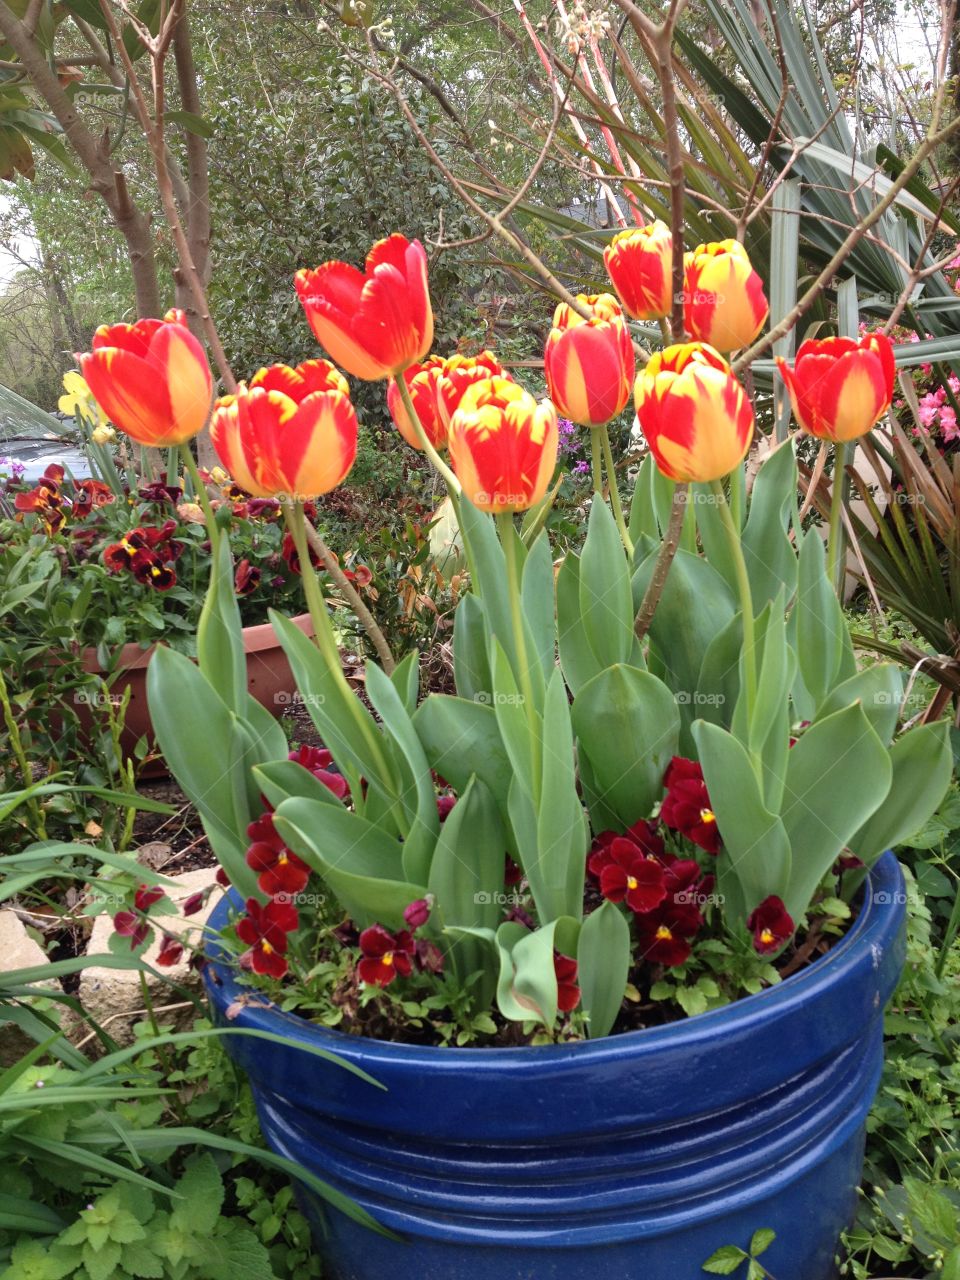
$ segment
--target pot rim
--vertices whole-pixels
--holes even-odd
[[[739,1034],[789,1015],[833,984],[838,973],[863,963],[868,952],[873,970],[879,970],[884,952],[892,945],[900,929],[904,912],[904,881],[895,855],[889,850],[871,867],[861,891],[861,908],[852,926],[828,953],[775,986],[741,998],[728,1005],[663,1025],[570,1043],[538,1046],[496,1047],[420,1045],[349,1034],[311,1022],[276,1006],[242,1004],[231,1025],[277,1034],[277,1020],[284,1023],[283,1033],[300,1042],[324,1041],[324,1048],[347,1059],[361,1055],[364,1069],[374,1072],[377,1061],[422,1065],[425,1070],[474,1066],[482,1060],[506,1069],[535,1060],[539,1066],[557,1066],[577,1055],[578,1061],[600,1064],[635,1047],[653,1053],[677,1040],[701,1047],[722,1039],[726,1030],[735,1026]],[[207,925],[210,960],[203,970],[204,984],[213,1005],[224,1008],[257,990],[237,983],[232,968],[223,965],[217,932],[225,925],[228,911],[243,904],[238,893],[231,889],[214,908]]]
[[[109,674],[119,674],[146,668],[157,646],[157,641],[145,648],[134,641],[121,647],[116,667]],[[256,653],[269,649],[281,647],[270,621],[243,627],[242,631],[245,654]],[[97,661],[97,647],[89,646],[82,650],[83,667],[92,673],[103,673]],[[288,619],[308,636],[312,634],[312,627],[309,613],[305,612]]]

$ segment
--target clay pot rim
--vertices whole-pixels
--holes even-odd
[[[270,622],[243,627],[244,654],[256,653],[281,646]],[[114,672],[139,670],[147,667],[156,647],[156,642],[145,649],[134,642],[122,646]],[[83,650],[82,658],[84,669],[90,673],[101,672],[95,647],[88,647]],[[305,635],[312,635],[313,631],[309,614],[305,613],[289,618]]]

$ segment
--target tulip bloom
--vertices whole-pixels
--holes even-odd
[[[610,294],[581,295],[577,299],[593,312],[593,319],[586,320],[566,303],[557,305],[544,353],[546,380],[549,394],[559,413],[582,426],[595,427],[603,425],[622,412],[629,399],[635,366],[633,345],[619,305]]]
[[[443,360],[440,380],[437,385],[438,409],[441,418],[447,429],[468,387],[491,377],[498,377],[512,382],[511,376],[507,373],[489,350],[485,350],[475,357],[468,357],[458,353]]]
[[[438,385],[445,361],[438,356],[429,356],[425,361],[412,365],[400,375],[404,378],[419,421],[430,443],[438,450],[446,447],[447,435],[447,423],[441,418],[438,401]],[[406,411],[396,378],[391,377],[387,386],[387,406],[395,425],[406,442],[416,449],[423,448]]]
[[[888,409],[893,397],[895,366],[892,344],[885,334],[870,334],[859,342],[841,336],[801,343],[793,370],[778,356],[777,364],[788,388],[794,414],[803,429],[816,437],[837,442],[847,442],[866,435]]]
[[[77,356],[86,383],[101,409],[114,424],[143,446],[168,447],[184,443],[202,431],[209,415],[213,388],[212,378],[202,346],[188,329],[183,311],[169,311],[163,319],[142,319],[131,325],[100,326],[94,334],[92,352]]]
[[[748,346],[760,332],[769,312],[761,278],[753,268],[746,250],[735,239],[699,245],[685,260],[684,293],[684,325],[689,336],[695,341],[707,343],[724,353]]]
[[[481,380],[467,388],[450,424],[449,442],[451,460],[466,497],[480,510],[496,514],[527,510],[544,497],[556,465],[558,446],[557,412],[549,399],[537,403],[529,392],[502,376]]]
[[[671,312],[672,235],[666,224],[658,220],[641,228],[625,230],[615,235],[604,250],[604,261],[608,274],[627,313],[636,320],[649,321],[668,316]]]
[[[281,364],[258,370],[248,385],[241,382],[236,394],[218,399],[211,422],[211,437],[221,461],[242,489],[256,497],[265,498],[285,494],[300,500],[329,492],[343,482],[355,459],[358,429],[357,416],[347,393],[346,379],[326,360],[312,360],[293,368]]]
[[[700,343],[674,345],[654,354],[635,382],[635,403],[638,421],[661,472],[670,479],[680,482],[707,482],[721,478],[740,463],[748,451],[755,421],[750,401],[724,359],[711,347]]]
[[[295,287],[315,336],[337,364],[354,376],[372,381],[394,376],[426,356],[433,342],[433,318],[428,289],[426,255],[419,241],[410,242],[396,232],[374,245],[367,256],[364,273],[344,262],[329,261],[312,270],[302,269],[295,275]]]

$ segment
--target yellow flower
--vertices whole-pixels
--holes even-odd
[[[61,412],[67,415],[79,416],[96,427],[105,427],[109,420],[102,411],[94,398],[86,381],[81,374],[75,371],[69,371],[63,377],[64,395],[59,398],[58,407]]]
[[[106,425],[100,425],[95,428],[92,433],[92,439],[95,444],[102,445],[113,443],[116,439],[116,432],[113,427]]]

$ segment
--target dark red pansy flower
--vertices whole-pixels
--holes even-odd
[[[444,794],[437,797],[437,809],[439,820],[442,824],[447,818],[457,802],[457,797],[451,794]]]
[[[715,855],[719,852],[721,841],[700,766],[697,762],[680,757],[673,757],[663,782],[667,792],[661,807],[660,817],[666,826],[677,831],[709,853]]]
[[[91,479],[75,482],[75,494],[70,512],[73,517],[81,519],[89,515],[91,511],[115,501],[115,496],[109,486],[103,482]]]
[[[301,571],[298,553],[291,534],[287,531],[283,537],[281,553],[291,572],[299,575]],[[311,547],[309,553],[311,563],[314,567],[319,569],[323,567],[322,561]]]
[[[362,955],[358,965],[358,974],[365,984],[386,987],[398,976],[407,978],[412,970],[411,958],[416,952],[410,932],[401,931],[394,935],[381,925],[377,924],[366,929],[360,934],[359,945]]]
[[[246,504],[248,514],[250,518],[259,518],[269,522],[279,518],[281,511],[280,504],[276,499],[268,498],[251,498]]]
[[[695,859],[684,859],[674,858],[667,861],[664,867],[664,874],[666,890],[666,898],[675,905],[681,906],[692,905],[698,910],[700,898],[711,890],[704,888],[706,882]],[[708,877],[710,882],[712,887],[713,877]]]
[[[343,947],[353,947],[358,945],[359,937],[359,931],[351,919],[345,919],[335,927],[331,929],[331,933]]]
[[[554,950],[554,964],[558,987],[558,1010],[565,1013],[575,1009],[580,1002],[581,992],[577,982],[578,974],[578,965],[576,960]]]
[[[747,927],[752,933],[754,949],[761,955],[776,953],[791,938],[795,930],[795,926],[782,901],[777,895],[770,895],[748,916]]]
[[[432,901],[426,897],[412,901],[403,911],[404,919],[409,929],[415,931],[425,925],[429,919],[432,908]]]
[[[301,892],[309,881],[310,869],[298,856],[288,849],[276,831],[272,814],[265,814],[248,826],[247,833],[252,842],[246,851],[245,858],[248,866],[258,873],[258,886],[262,892],[271,898],[280,895],[293,896]]]
[[[165,476],[160,480],[151,482],[141,487],[138,491],[138,496],[145,502],[158,505],[169,503],[175,505],[180,501],[183,491],[179,486],[167,485]]]
[[[857,870],[865,868],[865,863],[857,856],[848,852],[843,854],[839,857],[834,869],[840,872],[853,870]]]
[[[437,945],[426,939],[416,939],[415,948],[417,965],[422,971],[437,975],[443,973],[444,963],[443,954]]]
[[[614,840],[629,840],[643,853],[654,857],[662,861],[667,857],[663,840],[652,823],[645,820],[640,820],[622,834],[610,830],[602,832],[594,838],[588,857],[587,867],[590,874],[599,880],[603,868],[610,863],[610,848]]]
[[[618,838],[611,842],[606,852],[608,860],[600,872],[600,889],[606,899],[618,903],[625,900],[630,910],[636,913],[650,912],[665,899],[667,891],[663,868],[655,858],[646,855],[630,840]]]
[[[259,587],[262,576],[262,570],[257,566],[251,565],[249,559],[244,558],[237,564],[235,572],[235,593],[241,597],[249,595]]]
[[[336,771],[332,755],[328,750],[304,744],[296,751],[290,753],[288,758],[301,765],[309,771],[341,800],[348,796],[348,785],[343,775]]]
[[[288,971],[288,963],[285,957],[288,947],[288,934],[296,930],[299,924],[297,909],[287,901],[272,899],[264,907],[255,899],[251,898],[246,901],[246,915],[239,920],[237,926],[238,937],[250,947],[242,959],[255,973],[280,978]]]
[[[209,889],[198,891],[190,895],[183,901],[181,909],[184,916],[188,917],[197,913],[201,910],[209,893]]]
[[[114,915],[113,922],[115,932],[120,935],[131,939],[131,949],[135,950],[148,936],[150,932],[150,926],[142,916],[132,911],[126,910],[121,910]]]
[[[25,513],[35,513],[41,518],[49,534],[55,534],[62,529],[66,521],[65,500],[60,490],[64,474],[63,467],[53,463],[45,471],[35,487],[29,492],[16,494],[14,505],[16,510]]]
[[[505,864],[504,879],[506,887],[511,887],[519,884],[523,878],[523,872],[521,868],[508,853],[505,857]]]
[[[145,884],[140,884],[135,892],[134,905],[137,911],[147,912],[156,903],[164,897],[164,889],[159,886],[149,886]]]
[[[133,577],[139,582],[161,592],[169,590],[176,584],[177,579],[175,570],[171,564],[162,562],[157,556],[147,551],[137,551],[130,566]]]
[[[671,867],[665,870],[668,886],[668,895],[660,906],[650,913],[636,916],[635,921],[639,946],[644,958],[653,963],[659,963],[669,967],[685,963],[691,952],[691,939],[696,936],[703,924],[703,917],[690,890],[696,883],[691,872],[685,871],[671,881],[670,876]],[[673,866],[681,865],[699,870],[693,861],[683,860]]]
[[[231,886],[231,882],[230,882],[226,872],[222,866],[218,866],[215,877],[216,883],[225,889],[229,889]]]
[[[156,959],[157,966],[170,967],[176,965],[182,958],[184,951],[183,945],[177,938],[165,932]]]

